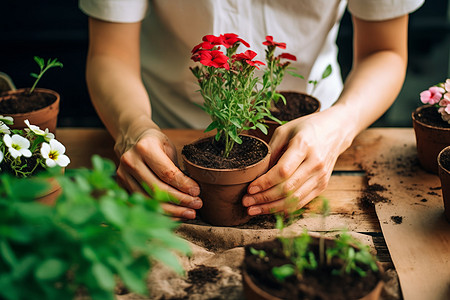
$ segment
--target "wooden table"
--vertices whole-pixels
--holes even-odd
[[[392,260],[399,277],[404,299],[450,299],[450,224],[444,220],[442,199],[439,178],[422,170],[417,163],[414,134],[412,128],[373,128],[365,131],[358,136],[351,147],[339,157],[328,187],[322,195],[329,199],[332,213],[327,224],[346,227],[351,231],[362,233],[371,236],[378,251],[378,256],[382,262],[388,263]],[[67,147],[67,153],[71,159],[70,168],[91,167],[90,158],[94,153],[113,160],[117,163],[113,150],[113,141],[107,132],[102,129],[70,128],[58,128],[56,137]],[[183,145],[191,142],[205,135],[202,131],[194,130],[166,129],[165,132],[180,151]],[[310,230],[323,230],[321,222],[308,219],[306,226]],[[313,202],[308,205],[308,210],[313,210],[320,204]],[[369,200],[374,200],[376,205],[366,205]]]

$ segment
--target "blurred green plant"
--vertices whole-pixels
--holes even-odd
[[[115,170],[114,164],[95,155],[92,159],[93,169],[83,169],[67,170],[63,177],[55,167],[48,173],[25,179],[21,179],[5,174],[0,175],[0,299],[36,299],[37,295],[42,299],[73,299],[76,294],[88,295],[93,299],[114,299],[114,289],[119,280],[131,291],[141,294],[147,294],[146,278],[154,260],[160,261],[180,273],[184,272],[175,253],[188,254],[190,250],[186,242],[172,232],[179,224],[162,213],[160,202],[169,200],[168,194],[158,190],[148,191],[151,196],[147,197],[138,193],[130,195],[116,183],[112,176]],[[35,197],[48,187],[47,176],[55,177],[62,188],[62,193],[53,207],[36,202]]]

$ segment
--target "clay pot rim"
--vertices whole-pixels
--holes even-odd
[[[260,160],[251,165],[246,166],[243,168],[232,168],[222,169],[205,167],[194,163],[187,159],[184,154],[181,154],[182,156],[183,161],[199,169],[207,171],[228,173],[245,170],[252,168],[257,165],[262,163],[271,157],[271,149],[269,145],[263,140],[257,137],[246,134],[240,134],[240,136],[245,136],[256,139],[263,143],[266,147],[268,151],[266,155]],[[198,139],[190,144],[195,144],[200,142],[204,140],[214,138],[214,135],[210,135],[212,136],[209,136]]]
[[[446,168],[443,165],[442,167],[441,160],[441,155],[445,152],[450,152],[450,145],[442,149],[439,153],[437,157],[437,162],[440,169],[450,175],[450,170]]]
[[[416,108],[411,114],[413,122],[415,122],[419,124],[424,127],[426,127],[432,129],[436,129],[444,131],[449,131],[450,133],[450,128],[441,127],[428,124],[421,121],[415,118],[415,113],[421,111],[421,110],[426,108],[433,107],[433,105],[427,104],[428,105],[423,105]]]

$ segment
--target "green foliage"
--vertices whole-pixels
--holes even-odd
[[[320,79],[318,80],[309,80],[308,83],[314,85],[310,94],[313,95],[317,87],[320,82],[328,77],[332,74],[332,67],[329,63],[325,69],[322,74]],[[288,75],[289,74],[292,76],[297,77],[303,79],[305,79],[304,76],[303,76],[292,71],[288,71]]]
[[[40,57],[36,56],[33,57],[35,61],[38,65],[40,69],[40,70],[39,74],[33,73],[29,74],[33,77],[36,78],[36,79],[29,92],[30,95],[34,90],[37,84],[47,70],[54,67],[63,67],[63,64],[56,59],[48,59],[46,64],[44,59]]]
[[[89,294],[92,299],[114,299],[113,289],[119,279],[132,291],[141,294],[147,293],[146,278],[153,260],[158,260],[170,266],[180,273],[184,272],[173,251],[185,254],[190,251],[186,242],[172,233],[177,223],[162,213],[160,201],[167,201],[167,194],[157,191],[149,198],[141,194],[129,194],[117,185],[112,177],[116,166],[111,162],[94,155],[93,160],[93,170],[84,169],[68,170],[64,176],[54,168],[49,173],[26,179],[20,179],[4,174],[0,175],[0,299],[34,299],[38,294],[41,299],[69,299],[74,298],[75,293],[83,292]],[[55,177],[62,188],[62,193],[54,206],[46,206],[35,201],[34,197],[48,187],[47,176]]]

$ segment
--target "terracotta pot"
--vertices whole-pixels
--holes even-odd
[[[187,173],[199,184],[201,190],[200,197],[203,201],[203,205],[199,212],[201,219],[213,225],[220,226],[233,226],[245,223],[252,218],[247,214],[247,210],[242,204],[242,198],[247,192],[247,188],[250,182],[266,172],[268,169],[270,157],[270,151],[269,146],[265,142],[261,140],[267,148],[267,154],[263,159],[256,163],[241,169],[218,169],[203,167],[195,164],[190,161],[183,155],[182,156]],[[194,142],[198,143],[214,137],[210,137]]]
[[[306,103],[300,107],[299,107],[298,111],[292,112],[299,117],[300,117],[314,113],[320,111],[321,105],[320,101],[316,98],[310,95],[304,93],[294,92],[289,92],[279,92],[284,95],[286,99],[286,105],[283,104],[281,100],[277,107],[278,109],[282,109],[293,110],[289,107],[289,103],[293,101],[298,101],[298,97],[301,97],[300,100]],[[263,120],[267,126],[268,124],[268,134],[266,135],[258,129],[249,130],[247,133],[250,135],[255,136],[263,140],[268,143],[271,139],[275,130],[281,125],[275,121],[268,119]],[[292,121],[290,120],[280,120],[283,121]]]
[[[58,183],[56,179],[52,178],[48,178],[47,180],[50,185],[48,189],[43,193],[37,197],[36,196],[36,201],[46,205],[54,205],[56,201],[56,200],[60,195],[62,193],[62,189],[60,185]]]
[[[271,294],[259,286],[253,281],[251,276],[248,274],[247,269],[244,262],[242,269],[242,278],[244,294],[245,299],[250,300],[280,300],[283,299]],[[368,294],[361,298],[358,299],[362,300],[375,300],[379,299],[384,285],[384,283],[382,279],[383,269],[380,263],[376,262],[379,269],[380,279],[376,285]],[[244,254],[247,256],[249,251],[247,249]],[[329,238],[325,238],[328,242],[332,240]],[[312,239],[318,240],[317,236]],[[251,247],[253,245],[249,245],[245,248]]]
[[[43,93],[52,95],[56,100],[50,105],[40,109],[33,111],[24,113],[10,114],[6,115],[13,117],[14,121],[14,125],[10,126],[10,128],[15,129],[22,129],[26,127],[24,122],[27,118],[31,124],[38,126],[44,131],[47,127],[50,132],[54,133],[57,125],[57,116],[59,112],[60,95],[56,92],[52,90],[44,89],[40,88],[36,88],[33,93]],[[29,90],[28,88],[26,89],[20,89],[13,91],[9,91],[5,93],[0,96],[0,101],[10,100],[12,97],[25,92]]]
[[[444,210],[447,221],[450,221],[450,168],[448,164],[450,164],[450,146],[445,147],[439,154],[437,160],[438,161],[439,173],[442,189],[442,193],[444,204]],[[444,166],[444,156],[447,163]]]
[[[432,106],[430,105],[424,105],[417,108],[412,114],[413,126],[415,133],[418,158],[421,165],[426,171],[436,174],[438,173],[437,157],[440,151],[447,146],[450,145],[450,128],[444,128],[431,125],[421,122],[418,118],[423,110]]]

